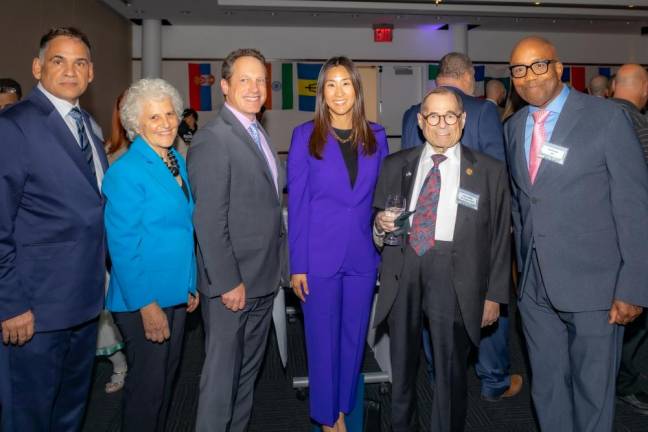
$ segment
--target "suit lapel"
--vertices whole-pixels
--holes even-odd
[[[582,101],[576,96],[574,91],[570,91],[550,137],[549,142],[559,146],[569,148],[569,142],[567,139],[570,133],[576,125],[580,116],[579,111],[583,109]],[[539,168],[534,186],[541,184],[547,181],[547,171],[552,171],[554,162],[542,160]]]
[[[401,194],[407,198],[407,206],[409,207],[412,197],[414,185],[418,170],[419,160],[426,144],[416,147],[416,151],[410,152],[407,157],[403,165],[401,174],[402,178],[401,185]]]
[[[514,151],[511,169],[517,171],[511,173],[513,178],[518,181],[518,186],[524,190],[528,194],[531,187],[528,166],[525,149],[525,136],[526,124],[528,116],[528,107],[525,107],[523,112],[519,116],[517,120],[512,126],[513,151]]]
[[[273,178],[265,156],[258,147],[248,132],[234,115],[227,107],[223,105],[220,112],[223,119],[231,128],[232,132],[242,141],[243,141],[250,151],[254,154],[259,166],[259,168],[263,173],[274,189],[276,190]],[[269,141],[263,128],[259,128],[264,134],[268,143]],[[273,149],[272,151],[275,158],[275,164],[276,162],[276,157]]]
[[[472,193],[478,194],[483,188],[481,177],[473,152],[468,148],[462,145],[461,149],[460,174],[459,188]],[[455,222],[455,229],[453,235],[453,245],[461,244],[464,234],[472,230],[466,230],[465,226],[466,222],[475,210],[463,205],[458,204]],[[482,211],[482,207],[481,196],[477,211]]]

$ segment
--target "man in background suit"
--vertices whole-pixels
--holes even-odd
[[[467,115],[466,122],[461,140],[462,145],[481,152],[504,162],[504,140],[500,117],[494,104],[472,96],[475,86],[474,70],[471,60],[466,55],[452,52],[445,55],[439,63],[439,73],[436,80],[437,85],[449,88],[461,97],[464,109]],[[481,383],[481,395],[484,400],[495,401],[517,395],[521,390],[523,383],[522,375],[516,374],[510,375],[510,363],[508,343],[509,337],[509,328],[508,307],[504,305],[497,325],[485,330],[479,346],[478,358],[475,369]],[[402,145],[403,149],[419,146],[425,142],[418,124],[417,116],[420,110],[420,103],[411,107],[404,115]],[[428,338],[424,336],[424,345],[427,357],[431,363]],[[433,375],[433,364],[430,364],[430,374]]]
[[[246,430],[252,408],[254,383],[263,359],[270,326],[273,300],[280,278],[280,247],[282,243],[281,198],[285,177],[266,133],[256,121],[256,116],[266,100],[266,76],[265,59],[256,49],[239,49],[229,54],[223,63],[221,85],[226,100],[216,117],[197,132],[188,151],[188,169],[195,200],[194,224],[198,241],[199,287],[206,338],[206,357],[201,377],[196,431],[242,432]]]
[[[0,160],[0,316],[3,341],[1,347],[9,364],[1,364],[0,375],[11,377],[1,384],[3,431],[80,430],[90,383],[97,338],[97,318],[103,306],[105,263],[103,208],[100,186],[107,163],[101,141],[92,131],[89,115],[79,108],[78,100],[93,78],[90,45],[86,36],[75,28],[55,28],[41,38],[39,56],[33,60],[32,71],[39,84],[26,99],[4,110],[0,116],[0,148],[4,156]]]
[[[634,411],[644,415],[648,415],[648,365],[645,361],[648,356],[648,315],[644,313],[636,320],[627,326],[625,330],[620,368],[617,385],[617,394],[618,398],[633,407]],[[620,106],[631,120],[632,124],[642,148],[646,163],[648,163],[648,117],[641,114],[641,110],[648,101],[648,72],[643,66],[636,64],[625,64],[618,71],[612,85],[614,97],[609,100]]]
[[[552,44],[540,37],[529,37],[518,42],[511,55],[510,68],[516,90],[530,105],[513,115],[506,125],[507,160],[512,181],[513,217],[518,266],[522,271],[519,287],[519,305],[533,377],[532,396],[542,431],[609,432],[613,426],[616,376],[618,372],[624,326],[637,317],[648,303],[648,229],[648,173],[638,141],[629,121],[620,108],[608,101],[579,93],[560,83],[563,67]]]
[[[501,119],[504,109],[502,105],[506,99],[507,93],[506,89],[503,83],[498,79],[491,79],[486,83],[485,94],[485,100],[495,105],[500,118]]]
[[[10,78],[0,78],[0,110],[1,110],[19,101],[22,97],[22,90],[20,84],[16,81]]]
[[[410,211],[417,210],[403,229],[408,234],[402,238],[400,246],[384,246],[382,253],[381,286],[376,308],[375,325],[388,318],[392,369],[392,425],[394,432],[417,431],[416,402],[416,380],[420,350],[422,312],[429,320],[436,373],[430,430],[442,432],[463,431],[467,405],[466,371],[471,347],[479,344],[481,328],[495,323],[499,315],[499,305],[508,303],[510,292],[510,198],[507,174],[503,163],[459,144],[466,116],[463,111],[460,97],[450,90],[442,87],[431,91],[423,101],[418,119],[427,141],[426,145],[398,152],[385,158],[374,197],[374,207],[382,210],[376,215],[374,232],[377,245],[382,246],[384,233],[394,231],[394,217],[382,209],[388,194],[400,194],[407,197]]]

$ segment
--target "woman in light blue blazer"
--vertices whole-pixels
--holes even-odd
[[[122,431],[164,431],[175,376],[181,356],[186,311],[192,312],[198,305],[192,215],[194,204],[191,194],[184,159],[171,147],[176,137],[182,101],[176,89],[162,79],[141,79],[127,90],[120,108],[121,121],[133,143],[128,151],[108,169],[101,188],[106,199],[105,222],[112,267],[106,302],[123,336],[126,347],[129,377],[124,388],[122,423]]]

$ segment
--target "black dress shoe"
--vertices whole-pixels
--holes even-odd
[[[619,395],[618,399],[628,404],[633,407],[634,411],[644,415],[648,415],[648,394],[644,392],[638,392],[638,393],[627,395]]]

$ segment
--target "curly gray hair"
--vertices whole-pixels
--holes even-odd
[[[179,93],[173,86],[163,79],[155,78],[144,78],[135,82],[127,89],[119,108],[121,122],[131,142],[138,134],[140,116],[143,104],[146,100],[154,100],[158,101],[169,98],[174,108],[176,115],[180,118],[183,108],[183,102]]]

